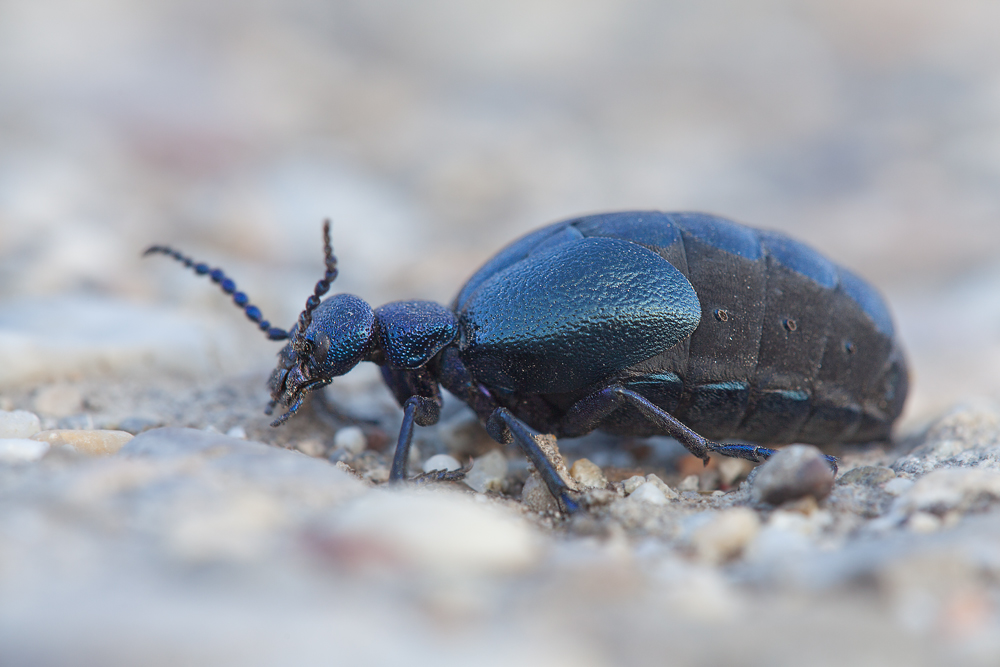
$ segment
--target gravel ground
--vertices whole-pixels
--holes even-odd
[[[1000,8],[990,2],[611,2],[259,2],[247,7],[218,2],[9,2],[0,4],[0,457],[0,664],[10,665],[510,664],[982,664],[1000,663],[1000,50],[994,35]],[[540,224],[583,212],[624,208],[708,211],[796,235],[875,283],[888,297],[913,369],[911,396],[892,443],[836,450],[842,465],[833,480],[810,448],[792,448],[759,470],[721,459],[704,468],[670,439],[620,440],[598,434],[558,443],[570,474],[586,498],[587,511],[564,518],[516,451],[495,447],[462,404],[448,399],[440,424],[418,431],[411,473],[472,463],[466,481],[383,487],[400,414],[374,367],[355,369],[280,429],[269,428],[264,384],[278,346],[263,339],[214,287],[161,257],[140,260],[143,247],[166,242],[224,268],[275,323],[291,323],[321,272],[320,222],[332,216],[341,272],[335,287],[377,304],[406,297],[448,302],[466,277],[501,245]]]

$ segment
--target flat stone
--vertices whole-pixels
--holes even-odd
[[[896,473],[890,468],[878,466],[862,466],[845,472],[836,482],[841,485],[852,484],[867,486],[878,486],[896,477]]]
[[[477,502],[467,495],[439,490],[398,490],[380,489],[369,493],[345,508],[333,524],[330,536],[341,545],[341,551],[365,552],[361,557],[368,567],[383,567],[397,572],[401,566],[453,576],[464,574],[514,572],[535,564],[541,554],[541,537],[520,517],[496,506]]]
[[[898,498],[894,510],[909,513],[921,511],[939,515],[952,511],[964,512],[979,504],[1000,500],[1000,472],[967,468],[947,468],[934,471],[917,480],[907,492]]]
[[[209,466],[220,469],[231,469],[245,476],[260,480],[343,487],[353,492],[364,488],[361,482],[338,468],[327,460],[307,456],[297,451],[190,428],[161,428],[147,431],[133,438],[117,454],[122,457],[155,460],[174,460],[199,459]]]
[[[29,438],[41,430],[40,418],[32,412],[21,410],[14,411],[0,411],[0,438]]]
[[[753,502],[777,505],[809,495],[818,500],[825,498],[832,489],[834,481],[834,472],[818,448],[808,445],[791,445],[781,449],[763,464],[752,481],[751,497]]]
[[[5,438],[0,440],[0,463],[18,463],[35,461],[43,457],[48,451],[50,447],[48,443],[42,442],[36,440],[21,438]]]
[[[498,492],[502,490],[503,483],[508,471],[508,462],[501,450],[495,449],[474,460],[473,466],[463,480],[466,485],[480,493],[484,493],[489,491]]]
[[[94,455],[104,455],[115,454],[127,443],[135,437],[131,434],[124,431],[110,430],[87,430],[56,429],[38,432],[31,439],[53,445],[69,445],[79,452]]]

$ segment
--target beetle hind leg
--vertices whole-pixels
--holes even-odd
[[[761,463],[774,454],[776,450],[755,445],[718,443],[705,438],[641,395],[620,385],[613,385],[581,400],[569,410],[560,425],[560,434],[569,436],[586,433],[598,427],[603,419],[625,403],[632,405],[648,420],[661,429],[663,433],[675,439],[696,457],[700,458],[707,464],[710,452],[733,458],[739,458]],[[837,467],[837,458],[827,455],[826,459],[836,473]]]

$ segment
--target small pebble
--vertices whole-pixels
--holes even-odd
[[[699,476],[691,474],[685,477],[681,482],[677,488],[682,492],[697,492],[699,489]]]
[[[71,386],[62,384],[55,384],[40,390],[35,397],[33,403],[35,410],[43,414],[53,417],[67,417],[83,410],[83,397],[79,390]]]
[[[296,443],[295,448],[308,456],[317,457],[323,456],[326,451],[324,444],[319,438],[309,438]]]
[[[867,486],[877,486],[895,478],[896,476],[895,472],[890,468],[878,466],[862,466],[845,472],[836,482],[841,485],[852,484]]]
[[[633,493],[628,496],[628,499],[635,502],[640,502],[660,506],[667,505],[669,501],[666,495],[659,485],[651,482],[645,482],[636,489]]]
[[[605,488],[608,483],[600,467],[584,457],[575,461],[570,470],[570,474],[573,479],[585,487],[592,488]]]
[[[776,505],[807,496],[811,496],[818,500],[825,498],[832,489],[834,481],[834,472],[818,448],[810,445],[790,445],[780,450],[761,465],[753,483],[751,494],[752,502]]]
[[[499,449],[494,449],[483,456],[476,458],[471,469],[463,481],[471,488],[481,493],[492,491],[497,492],[502,490],[503,483],[508,471],[508,463],[503,453]]]
[[[32,436],[33,440],[46,443],[50,445],[69,445],[79,452],[94,455],[102,455],[115,454],[135,436],[124,431],[108,430],[71,430],[57,429],[42,431]]]
[[[14,463],[29,462],[37,460],[43,457],[50,447],[48,443],[38,441],[24,438],[4,438],[0,440],[0,463]]]
[[[14,411],[0,411],[0,438],[29,438],[41,430],[41,426],[39,417],[33,413],[22,410],[16,410]]]
[[[689,542],[699,558],[714,563],[720,563],[738,556],[743,550],[756,536],[760,529],[760,520],[755,511],[745,507],[735,507],[718,512],[706,522],[693,531]]]
[[[338,430],[334,437],[334,447],[343,449],[352,454],[357,455],[364,451],[367,447],[367,440],[362,429],[356,426],[348,426]]]
[[[422,468],[425,473],[429,473],[435,471],[445,470],[449,471],[458,470],[462,467],[459,461],[447,454],[438,454],[428,458],[424,463]]]
[[[624,492],[626,496],[631,494],[640,486],[646,482],[645,478],[636,474],[635,476],[630,477],[622,482]]]
[[[229,437],[245,440],[247,439],[247,434],[243,426],[234,426],[227,431],[226,434]]]
[[[912,532],[919,533],[929,533],[934,532],[940,529],[942,525],[942,520],[936,515],[920,511],[910,516],[907,522],[907,526]]]
[[[521,498],[522,503],[531,510],[540,513],[555,513],[559,512],[559,507],[556,499],[552,496],[544,482],[536,472],[530,475],[526,481],[522,489]]]

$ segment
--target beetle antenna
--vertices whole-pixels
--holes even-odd
[[[226,276],[220,268],[213,269],[204,263],[197,263],[193,260],[168,246],[154,245],[145,250],[143,256],[154,254],[165,254],[182,263],[199,275],[208,275],[213,282],[217,283],[224,292],[231,295],[235,305],[242,308],[247,317],[259,327],[270,340],[283,340],[288,338],[289,334],[286,330],[272,326],[268,320],[263,319],[261,312],[256,306],[249,304],[249,299],[245,293],[237,291],[235,282]]]
[[[330,231],[331,225],[330,219],[325,219],[323,226],[325,273],[323,278],[317,282],[313,293],[307,300],[304,309],[299,316],[296,335],[293,341],[293,346],[303,340],[304,333],[311,323],[313,312],[320,303],[320,299],[330,288],[331,284],[338,276],[337,260],[332,250]]]

